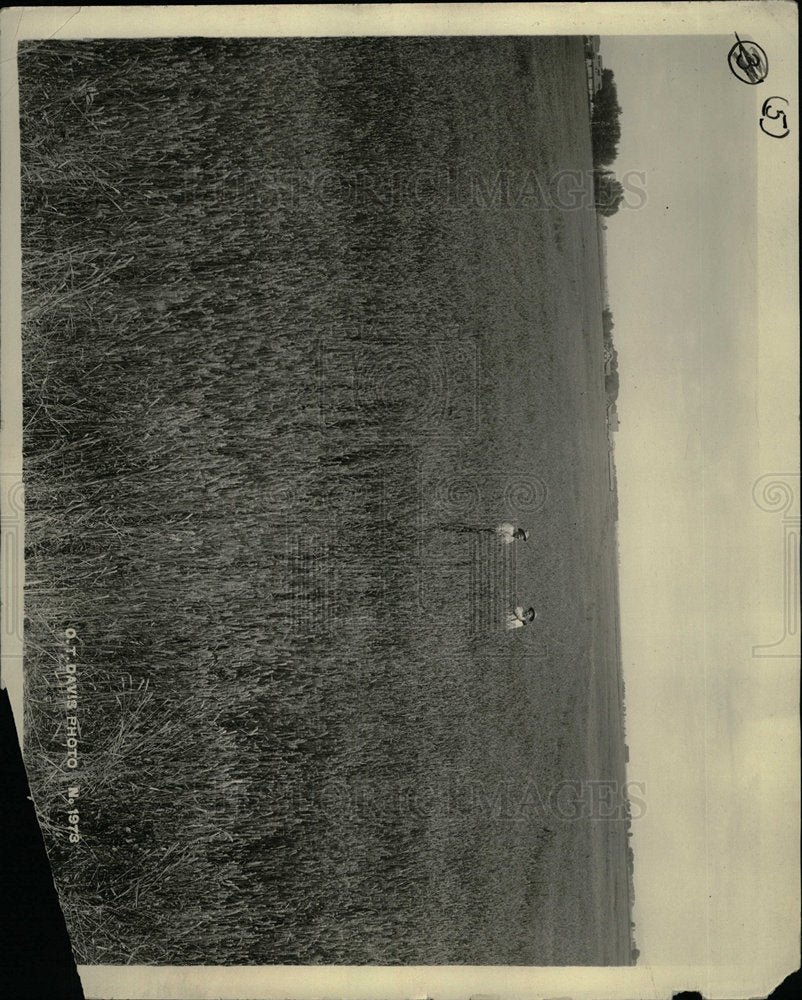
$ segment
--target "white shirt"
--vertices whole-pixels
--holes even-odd
[[[508,613],[506,624],[507,629],[511,629],[523,627],[527,622],[524,621],[524,610],[522,606],[515,607],[515,613]]]
[[[514,525],[505,521],[495,529],[497,534],[498,534],[503,542],[508,544],[515,541],[514,535],[515,529]]]

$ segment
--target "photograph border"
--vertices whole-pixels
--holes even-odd
[[[587,33],[625,35],[731,34],[735,29],[752,32],[770,54],[778,92],[797,93],[797,5],[776,0],[747,3],[432,4],[229,7],[103,7],[7,9],[2,12],[2,287],[2,438],[0,442],[0,509],[3,515],[3,684],[8,691],[22,743],[22,602],[8,597],[23,586],[24,530],[21,484],[21,300],[18,96],[16,74],[16,45],[21,40],[205,36],[550,35]],[[743,965],[519,968],[515,967],[336,967],[79,966],[86,997],[123,998],[301,998],[310,997],[421,998],[566,996],[617,1000],[697,989],[707,996],[747,997],[766,994],[792,970],[768,956],[760,968],[749,955]],[[762,477],[798,477],[798,346],[797,143],[760,143],[758,154],[758,399]],[[777,540],[777,521],[766,507],[762,563],[753,570],[775,583],[773,604],[761,609],[763,631],[750,639],[749,650],[767,645],[778,633],[778,622],[788,635],[787,591],[799,586]],[[771,731],[755,706],[754,753],[773,771],[775,802],[788,795],[789,812],[798,805],[798,731],[778,731],[782,749],[764,744]],[[798,670],[779,670],[766,660],[766,704],[797,705]],[[787,914],[798,897],[790,884],[787,899],[769,898],[754,901],[765,915]],[[774,816],[790,833],[798,832],[798,820]],[[795,665],[798,648],[798,622],[789,648]]]

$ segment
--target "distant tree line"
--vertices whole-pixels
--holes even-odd
[[[602,314],[604,340],[607,342],[612,342],[612,332],[614,327],[614,323],[611,310],[607,307],[605,307]]]
[[[603,68],[601,87],[594,97],[591,121],[591,135],[594,171],[594,185],[595,203],[597,210],[601,215],[609,217],[616,213],[619,209],[624,197],[624,189],[612,170],[607,169],[617,158],[621,133],[620,120],[621,108],[618,103],[616,86],[612,70]]]
[[[619,210],[624,198],[624,189],[622,184],[617,180],[613,171],[609,170],[601,170],[597,168],[593,171],[594,181],[594,194],[595,206],[598,213],[606,217],[612,216]]]
[[[605,370],[604,377],[604,390],[607,395],[607,405],[612,406],[618,398],[618,352],[613,347],[613,359],[610,365],[609,370]]]
[[[618,103],[617,89],[612,70],[603,68],[601,76],[601,87],[594,97],[591,121],[591,136],[594,167],[609,167],[617,159],[619,141],[621,136],[620,117],[622,110]]]
[[[611,368],[610,373],[605,376],[605,388],[608,405],[611,405],[617,401],[619,389],[619,377],[617,367],[617,354],[616,352]]]
[[[611,365],[605,367],[605,388],[608,406],[616,402],[619,389],[618,356],[616,349],[613,345],[612,338],[613,323],[611,310],[605,308],[602,315],[603,323],[604,341],[612,356]]]

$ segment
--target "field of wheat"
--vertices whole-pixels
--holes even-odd
[[[546,193],[563,171],[589,175],[592,163],[581,39],[106,40],[29,44],[20,51],[26,524],[25,749],[30,780],[76,954],[80,963],[617,964],[630,961],[624,814],[600,823],[587,800],[588,781],[623,779],[613,499],[608,488],[597,233],[593,208],[521,198],[533,178]],[[507,519],[532,530],[530,542],[504,546],[488,529]],[[518,603],[537,607],[536,624],[507,633],[502,617]]]

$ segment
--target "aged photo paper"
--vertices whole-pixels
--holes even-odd
[[[2,12],[2,670],[62,911],[87,998],[665,997],[684,989],[733,998],[765,995],[799,964],[799,610],[797,10],[789,2],[10,8]]]

